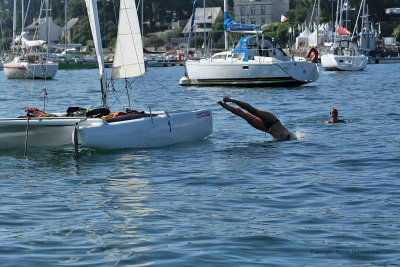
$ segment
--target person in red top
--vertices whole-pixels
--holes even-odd
[[[237,100],[227,97],[226,97],[221,101],[216,102],[224,108],[236,115],[246,120],[250,125],[259,130],[270,134],[274,138],[281,141],[288,140],[295,140],[297,137],[284,127],[279,120],[272,113],[262,110],[257,109],[245,102]],[[239,106],[241,108],[238,108],[228,105],[227,102],[233,103]],[[243,111],[243,109],[249,112],[249,113]]]

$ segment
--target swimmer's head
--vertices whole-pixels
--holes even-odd
[[[330,113],[331,117],[337,117],[338,115],[338,111],[334,108],[330,110]]]

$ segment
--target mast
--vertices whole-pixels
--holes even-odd
[[[317,43],[316,41],[317,45],[317,51],[319,47],[319,32],[320,16],[320,0],[318,0],[317,18]]]
[[[13,17],[13,34],[12,47],[12,51],[14,55],[15,49],[15,45],[16,29],[16,8],[17,0],[14,0],[14,4]]]
[[[342,16],[343,10],[343,0],[341,0],[340,5],[340,12],[339,16],[340,14],[339,25],[341,27],[343,27],[343,14]]]
[[[22,12],[21,23],[21,36],[22,34],[25,30],[24,23],[24,11],[25,13],[24,8],[24,0],[21,0],[21,8]]]
[[[228,0],[224,0],[224,23],[228,17]],[[228,31],[226,30],[224,31],[225,43],[225,50],[228,50],[229,48],[229,38]]]
[[[68,0],[65,0],[65,29],[64,33],[65,43],[65,52],[67,49],[67,6]]]
[[[49,0],[46,0],[46,43],[47,41],[46,49],[46,53],[48,53],[49,49],[49,23],[48,18],[49,4]]]
[[[203,36],[204,40],[203,42],[204,46],[204,55],[205,57],[206,46],[207,48],[206,43],[206,19],[205,0],[203,0],[203,30],[204,38]]]
[[[143,18],[144,12],[144,0],[142,0],[141,3],[141,32],[143,47],[145,47],[144,31],[143,20],[144,22],[144,16]]]
[[[189,54],[191,42],[193,31],[195,15],[196,8],[196,4],[197,0],[194,0],[193,4],[192,13],[190,28],[189,32],[187,48],[187,57]]]
[[[346,2],[346,15],[345,22],[346,20],[345,24],[345,28],[348,29],[348,14],[349,8],[348,4],[349,6],[348,0]]]
[[[106,78],[104,74],[104,63],[102,46],[101,39],[99,21],[98,15],[97,4],[96,0],[85,0],[90,24],[91,30],[96,51],[97,61],[98,59],[100,82],[101,86],[102,98],[103,107],[108,108],[107,92],[106,87]]]

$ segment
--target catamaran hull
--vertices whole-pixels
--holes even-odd
[[[0,119],[0,149],[20,148],[24,150],[25,142],[27,142],[28,147],[51,146],[58,146],[72,144],[71,138],[71,134],[73,131],[76,123],[87,118],[75,118],[65,117],[61,118],[53,117],[47,118],[29,118],[29,125],[27,118],[10,118]]]
[[[186,67],[187,75],[180,80],[180,85],[226,85],[249,86],[272,85],[277,85],[281,84],[286,85],[304,84],[316,81],[319,76],[319,70],[317,64],[304,61],[286,61],[270,63],[262,63],[261,60],[253,60],[246,62],[241,61],[226,63],[220,63],[202,60],[204,61],[186,61]]]
[[[367,57],[363,55],[355,56],[345,56],[330,54],[326,54],[321,56],[321,64],[324,69],[328,71],[356,71],[363,70],[366,66],[368,62],[368,58]]]
[[[107,123],[105,122],[88,124],[82,123],[78,129],[77,134],[78,144],[82,147],[104,150],[109,149],[136,148],[140,148],[161,147],[183,142],[188,142],[200,140],[210,135],[213,129],[212,122],[212,112],[209,110],[198,111],[179,113],[169,115],[165,113],[152,117],[145,117],[137,119]]]
[[[39,64],[31,63],[16,63],[10,62],[12,63],[7,63],[3,66],[5,74],[8,79],[50,79],[54,78],[58,70],[58,64],[50,62],[42,64],[38,63]]]

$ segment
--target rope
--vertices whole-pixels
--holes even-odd
[[[46,88],[44,87],[40,92],[40,93],[39,97],[42,98],[43,98],[43,111],[47,110],[46,109],[46,107],[48,103],[48,94]]]

